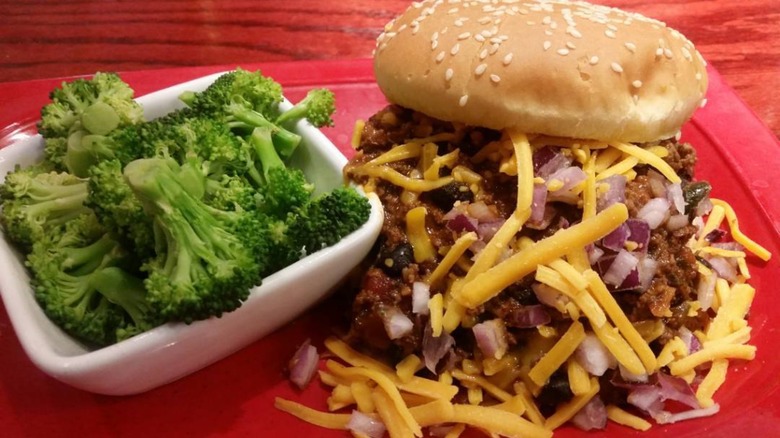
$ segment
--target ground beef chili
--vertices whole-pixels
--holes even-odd
[[[351,327],[348,338],[354,345],[397,359],[411,353],[420,352],[426,318],[412,313],[409,299],[401,299],[411,294],[413,283],[432,271],[436,265],[430,262],[414,263],[406,235],[405,220],[407,211],[421,205],[427,209],[426,226],[435,247],[448,247],[456,239],[443,218],[457,202],[474,202],[473,194],[460,185],[454,184],[414,197],[404,197],[403,189],[382,179],[376,179],[371,187],[383,202],[386,215],[376,256],[353,300]],[[368,184],[369,178],[353,170],[405,141],[446,132],[455,133],[456,140],[437,142],[439,153],[443,154],[456,148],[460,149],[459,163],[479,173],[483,179],[479,200],[493,207],[501,217],[507,217],[514,209],[517,193],[517,178],[498,172],[494,162],[472,162],[471,158],[487,144],[500,138],[501,133],[485,129],[464,127],[432,119],[424,115],[391,105],[370,118],[365,125],[359,149],[344,171],[355,182]],[[703,328],[707,321],[707,313],[699,311],[692,314],[684,303],[695,297],[698,278],[695,256],[685,245],[696,230],[690,225],[674,231],[659,227],[651,233],[648,252],[658,263],[657,274],[645,292],[622,291],[614,294],[631,322],[662,319],[668,331],[656,341],[662,345],[669,339],[673,330],[684,326],[692,330]],[[476,322],[497,317],[505,321],[510,345],[523,344],[529,329],[517,327],[516,318],[524,307],[541,304],[530,289],[531,278],[507,289],[480,307],[469,312]],[[661,143],[669,152],[665,159],[687,184],[692,178],[696,156],[693,148],[672,139]],[[653,195],[645,167],[638,166],[636,178],[626,185],[626,204],[632,217]],[[549,227],[543,230],[523,229],[522,233],[536,240],[552,235],[556,231],[580,220],[581,209],[561,203]],[[391,307],[400,308],[416,325],[410,334],[391,341],[383,326],[383,314]],[[392,163],[392,168],[405,175],[415,171],[414,159]],[[457,339],[469,338],[465,330],[458,329],[452,334]],[[468,350],[458,349],[457,358],[468,357]],[[551,310],[551,324],[561,317]],[[453,269],[464,275],[457,265]]]

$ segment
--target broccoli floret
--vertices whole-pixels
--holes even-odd
[[[256,126],[271,129],[275,147],[282,158],[286,159],[290,157],[301,141],[300,136],[273,122],[279,115],[278,105],[283,100],[281,85],[272,79],[264,76],[260,71],[252,72],[238,68],[221,76],[205,90],[201,92],[185,92],[179,98],[196,113],[205,117],[224,121],[241,136],[249,135]]]
[[[0,213],[0,222],[9,238],[27,251],[33,242],[44,236],[48,231],[77,217],[88,209],[83,205],[87,195],[87,181],[67,173],[53,172],[41,172],[41,167],[18,168],[7,174],[4,183],[0,185],[0,201],[4,209]]]
[[[68,333],[92,345],[103,346],[115,343],[120,335],[125,338],[127,333],[136,333],[153,327],[148,318],[147,307],[144,303],[145,289],[139,287],[141,280],[122,270],[118,265],[128,257],[128,253],[106,233],[92,214],[88,212],[36,240],[26,262],[33,275],[32,281],[36,298],[49,318]]]
[[[42,108],[41,120],[38,124],[39,133],[44,137],[46,159],[55,165],[58,170],[67,170],[80,177],[85,177],[90,166],[102,158],[115,158],[115,153],[111,147],[113,143],[102,138],[119,128],[140,123],[143,119],[143,111],[139,104],[133,100],[133,90],[114,73],[96,73],[92,78],[63,82],[61,86],[50,93],[51,102]]]
[[[277,217],[284,217],[289,212],[309,202],[314,187],[307,181],[303,172],[299,169],[286,166],[277,153],[272,143],[271,132],[265,128],[255,128],[248,140],[262,170],[265,183],[258,187],[258,208],[260,212]]]
[[[138,259],[145,259],[153,255],[154,247],[154,241],[152,221],[124,178],[121,161],[116,160],[108,160],[91,167],[88,183],[88,194],[85,205],[93,210],[100,223],[116,235],[119,240],[136,254]]]
[[[283,113],[276,119],[276,124],[285,125],[294,123],[301,119],[306,119],[313,125],[317,127],[333,126],[332,116],[335,111],[335,96],[331,90],[322,89],[313,89],[308,92],[304,99],[295,104],[291,109]]]
[[[307,255],[338,242],[344,237],[359,228],[367,221],[370,214],[370,205],[367,199],[351,188],[344,187],[336,189],[315,199],[298,210],[289,222],[287,231],[293,250]]]
[[[148,300],[154,311],[164,319],[190,322],[215,316],[236,309],[247,298],[250,288],[260,282],[259,271],[252,248],[244,243],[253,239],[251,228],[242,225],[240,213],[223,212],[210,207],[194,196],[183,186],[179,176],[180,166],[171,160],[154,158],[133,161],[125,167],[124,174],[129,184],[141,201],[145,210],[154,220],[157,256],[145,264],[143,269],[149,273],[145,283],[148,293]]]

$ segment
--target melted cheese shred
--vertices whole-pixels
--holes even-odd
[[[650,165],[658,171],[672,183],[680,183],[681,181],[680,177],[676,174],[672,167],[660,157],[651,151],[632,144],[616,142],[610,145],[628,155],[635,157],[639,163]]]

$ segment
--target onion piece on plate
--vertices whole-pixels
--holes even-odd
[[[303,389],[308,385],[316,371],[319,359],[316,347],[311,344],[308,338],[298,349],[289,362],[289,378],[291,382],[295,384],[298,388]]]
[[[359,436],[363,435],[370,438],[379,438],[383,437],[386,431],[386,428],[383,422],[359,411],[353,410],[349,420],[346,426],[346,428]]]

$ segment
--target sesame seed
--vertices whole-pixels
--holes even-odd
[[[658,57],[662,56],[664,52],[663,50],[664,49],[659,47],[656,51],[656,56]]]
[[[615,31],[619,30],[618,29],[615,25],[610,23],[611,24],[607,24],[607,28],[610,30]]]
[[[547,29],[544,31],[545,35],[550,36],[552,36],[553,35],[553,31],[552,31],[548,29]]]
[[[673,54],[671,50],[667,48],[666,47],[663,51],[664,56],[669,59],[671,59],[673,58]]]
[[[450,52],[453,56],[457,54],[459,51],[460,47],[459,43],[456,43],[452,48]]]
[[[438,44],[438,40],[433,40],[431,45],[431,49],[434,50],[437,48]]]
[[[583,36],[582,35],[576,28],[572,26],[568,26],[566,32],[568,34],[576,38],[580,38]]]
[[[614,31],[607,29],[609,30],[605,30],[605,35],[610,38],[616,38],[616,35]]]
[[[489,54],[491,55],[495,54],[498,50],[500,46],[499,44],[492,44],[489,50]]]
[[[446,81],[450,81],[452,78],[454,74],[454,72],[452,68],[448,68],[445,72],[445,79]]]
[[[632,86],[635,88],[641,88],[642,85],[642,81],[638,80],[634,80],[632,83]]]
[[[490,76],[490,80],[494,83],[499,83],[501,79],[500,76],[499,76],[495,74],[491,74]]]
[[[479,57],[481,61],[488,57],[488,51],[487,49],[483,49],[480,53]]]
[[[596,65],[599,61],[599,57],[594,55],[589,59],[589,63],[592,65]]]
[[[702,77],[701,73],[696,73],[695,78],[698,82],[699,81],[703,78]]]
[[[486,38],[491,37],[492,35],[490,31],[488,30],[484,30],[479,34]]]
[[[467,39],[471,37],[471,33],[469,32],[464,32],[459,35],[458,34],[458,39],[461,40]]]
[[[459,100],[459,106],[463,107],[467,104],[468,100],[468,95],[463,95]]]
[[[546,51],[551,47],[552,43],[550,41],[546,41],[543,43],[543,47],[544,51]]]
[[[611,64],[611,68],[614,72],[618,73],[622,73],[623,71],[623,69],[621,65],[616,62],[612,62]]]
[[[535,22],[535,21],[528,20],[527,22],[526,20],[526,24],[530,26],[537,24]]]
[[[683,47],[681,50],[685,58],[690,61],[692,60],[692,56],[690,52],[687,48]]]
[[[487,17],[483,17],[476,21],[480,24],[484,25],[488,23],[492,20],[491,18],[486,16]]]
[[[513,54],[512,53],[508,53],[503,59],[503,63],[504,65],[508,65],[512,62],[513,56]]]
[[[441,51],[436,57],[435,59],[437,63],[439,63],[443,61],[445,57],[445,52],[443,51]]]
[[[624,45],[630,52],[635,53],[636,49],[636,45],[635,44],[630,42],[626,42]]]
[[[439,34],[439,32],[434,32],[431,37],[433,41],[438,40]]]
[[[487,64],[482,63],[477,66],[475,70],[475,74],[478,76],[480,76],[485,72],[487,68]]]
[[[483,36],[484,35],[479,34],[475,35],[475,40],[480,41],[478,42],[483,42],[485,41],[485,37]]]
[[[450,8],[452,9],[448,10],[448,14],[454,14],[458,12],[458,8]]]
[[[576,46],[571,42],[567,42],[565,46],[571,50],[577,49],[576,48]]]
[[[705,98],[703,99],[702,100],[700,104],[700,108],[703,108],[707,103],[707,99]]]
[[[565,56],[569,54],[569,49],[563,48],[559,49],[558,48],[557,53],[560,55]]]

